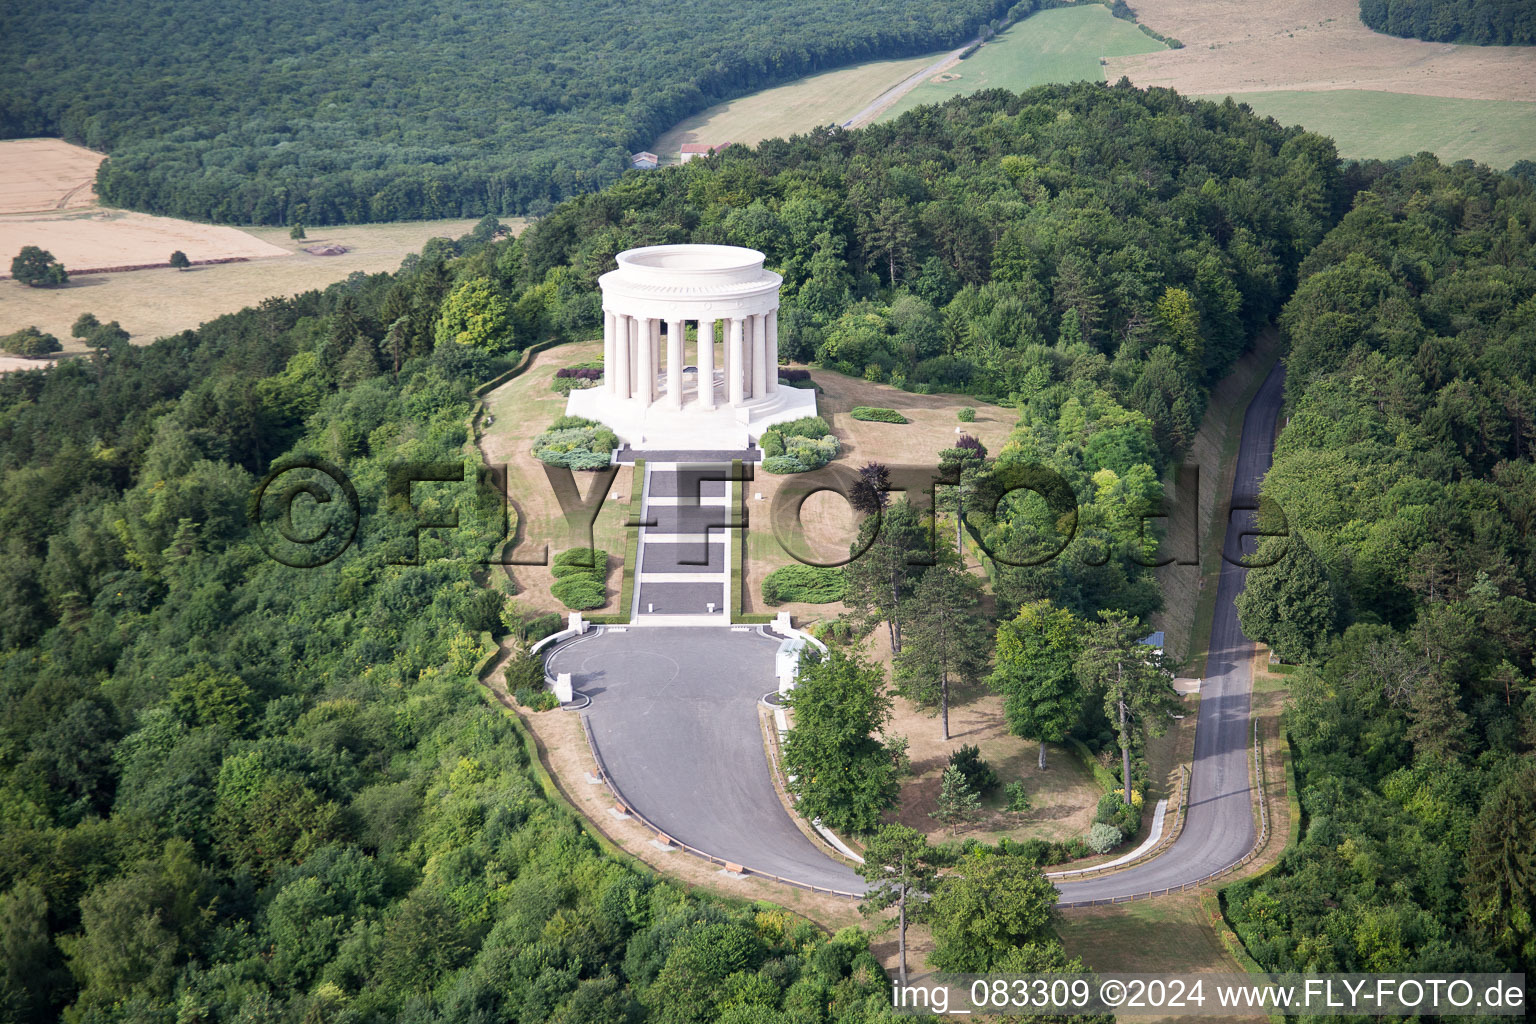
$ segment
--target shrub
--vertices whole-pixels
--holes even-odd
[[[904,424],[910,421],[896,410],[888,408],[857,406],[852,409],[851,414],[854,419],[864,421]]]
[[[792,385],[796,385],[810,382],[811,378],[809,370],[801,369],[780,368],[778,376],[781,382]]]
[[[948,764],[959,769],[971,790],[979,794],[985,794],[999,786],[999,778],[990,765],[981,757],[979,749],[976,745],[965,745],[952,752]]]
[[[767,458],[762,463],[763,470],[770,473],[779,474],[789,474],[805,472],[811,469],[790,456],[781,455]]]
[[[1087,845],[1095,854],[1102,854],[1107,853],[1119,846],[1123,841],[1123,835],[1120,829],[1112,825],[1100,822],[1095,824],[1090,828],[1087,839]]]
[[[600,549],[577,547],[560,552],[554,559],[552,565],[552,573],[557,579],[561,579],[582,574],[595,576],[600,581],[606,580],[608,571],[608,553]]]
[[[970,423],[974,421],[976,417],[976,412],[974,408],[970,407],[965,407],[960,409],[957,415],[960,422]]]
[[[782,474],[803,472],[819,468],[835,458],[840,450],[840,443],[823,418],[816,416],[777,425],[764,433],[760,441],[764,456],[762,467],[767,472]]]
[[[62,347],[57,338],[49,333],[43,332],[33,325],[0,337],[0,349],[18,356],[34,357],[60,351]]]
[[[513,695],[517,703],[536,712],[551,710],[559,706],[558,700],[553,692],[546,690],[533,690],[526,687],[515,691]]]
[[[821,438],[832,433],[832,429],[825,419],[818,415],[799,419],[776,425],[773,429],[787,437]]]
[[[1030,799],[1021,781],[1013,781],[1006,784],[1004,788],[1006,803],[1006,809],[1010,812],[1021,813],[1030,809]]]
[[[830,603],[841,600],[844,595],[845,578],[840,568],[831,568],[796,564],[775,569],[765,577],[762,584],[762,595],[767,604],[774,605],[794,601],[816,604]]]
[[[597,470],[609,466],[612,450],[618,446],[617,436],[608,428],[594,421],[575,416],[561,416],[533,441],[534,456],[547,464],[566,467],[576,470]]]
[[[606,602],[606,588],[603,582],[596,579],[589,573],[583,573],[556,581],[550,592],[567,607],[577,610],[588,610],[603,606]]]
[[[1137,805],[1125,805],[1121,792],[1117,790],[1106,794],[1100,798],[1094,819],[1095,822],[1113,825],[1127,835],[1134,834],[1140,826],[1140,811]]]
[[[525,643],[533,644],[560,630],[565,625],[565,617],[557,613],[550,612],[524,621],[518,631],[521,638]]]
[[[603,377],[602,365],[589,363],[559,368],[555,373],[551,389],[559,394],[568,395],[574,390],[590,388],[598,385]]]
[[[504,682],[507,690],[514,693],[520,690],[536,691],[544,686],[544,670],[542,658],[524,649],[513,655],[508,661],[503,672]]]

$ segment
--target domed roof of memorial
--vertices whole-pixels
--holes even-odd
[[[782,280],[778,275],[764,269],[765,254],[757,250],[739,246],[704,244],[677,244],[641,247],[624,251],[616,255],[617,269],[601,276],[600,283],[605,289],[617,286],[626,291],[679,294],[705,294],[715,292],[736,292],[766,286],[776,289]]]

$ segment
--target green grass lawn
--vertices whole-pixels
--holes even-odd
[[[1469,158],[1503,170],[1521,159],[1536,159],[1536,103],[1509,100],[1470,100],[1364,90],[1340,90],[1323,92],[1276,91],[1237,94],[1232,98],[1286,124],[1298,123],[1312,131],[1333,137],[1343,157],[1375,157],[1387,159],[1431,150],[1444,162]]]
[[[1104,71],[1099,62],[1101,57],[1130,55],[1161,50],[1164,45],[1141,32],[1133,23],[1113,17],[1105,6],[1090,4],[1078,7],[1057,9],[1040,12],[1013,26],[941,76],[949,80],[923,82],[891,107],[881,118],[885,121],[917,106],[941,102],[955,96],[989,88],[1005,88],[1016,92],[1041,84],[1083,80],[1104,81]]]

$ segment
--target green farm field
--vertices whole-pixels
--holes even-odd
[[[1095,3],[1040,12],[1011,27],[957,65],[914,88],[885,112],[881,119],[887,120],[918,106],[942,102],[950,97],[990,88],[1020,91],[1038,85],[1081,80],[1102,81],[1106,78],[1099,59],[1160,51],[1166,46],[1140,31],[1133,23],[1113,17],[1107,8]]]
[[[1314,92],[1288,91],[1241,93],[1231,97],[1285,124],[1299,123],[1309,130],[1335,138],[1340,156],[1390,158],[1430,151],[1446,162],[1469,158],[1503,170],[1522,159],[1536,159],[1536,102],[1452,98],[1366,90],[1335,90]]]

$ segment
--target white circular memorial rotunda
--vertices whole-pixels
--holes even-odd
[[[722,245],[682,244],[630,249],[617,255],[617,269],[600,277],[604,323],[604,379],[599,386],[570,392],[566,413],[601,421],[636,449],[730,450],[744,448],[772,424],[815,415],[815,391],[778,385],[777,315],[781,277],[764,268],[765,254],[749,248]],[[696,325],[696,340],[688,339],[688,324]]]

